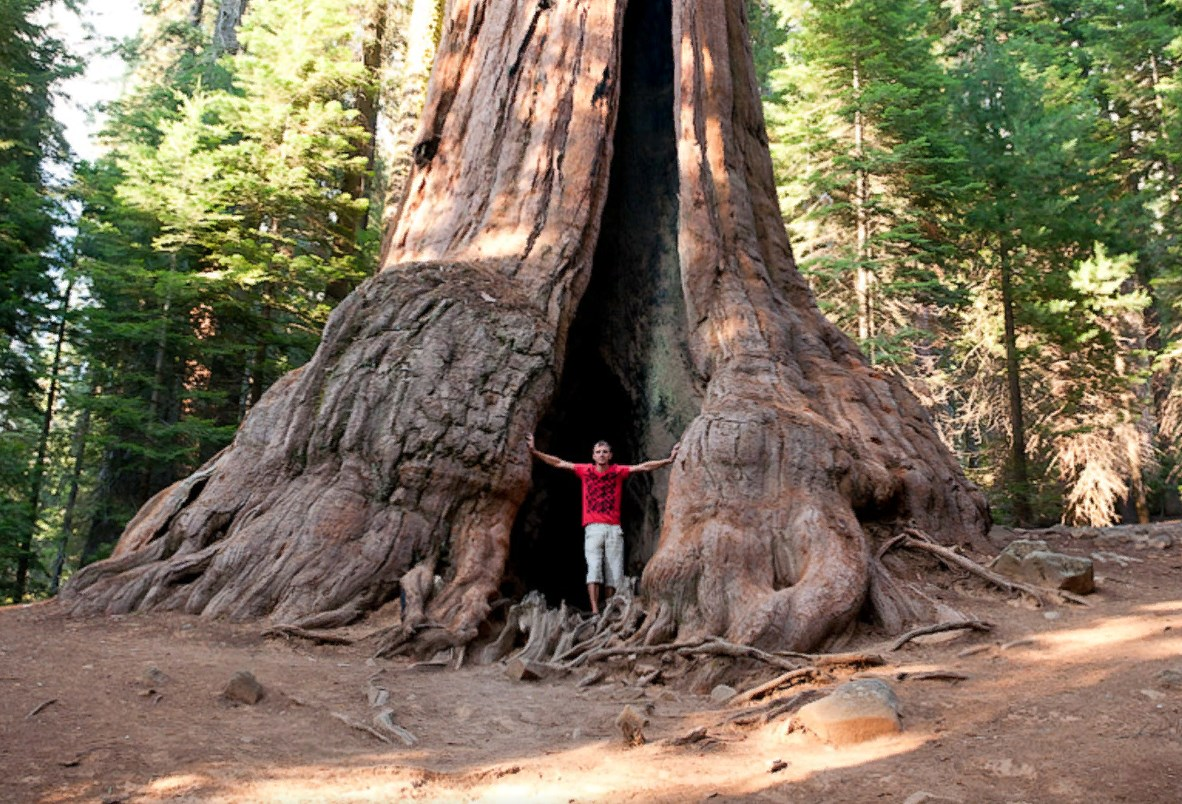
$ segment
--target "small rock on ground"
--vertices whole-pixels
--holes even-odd
[[[737,692],[734,688],[727,685],[717,685],[711,690],[710,697],[714,703],[721,704],[725,703],[733,697]]]
[[[1087,594],[1095,590],[1093,562],[1089,559],[1071,556],[1049,550],[1046,541],[1030,539],[1018,539],[1009,544],[990,565],[993,570],[1004,576],[1048,588],[1055,588],[1079,594]]]
[[[222,693],[222,697],[227,700],[252,705],[258,703],[263,697],[265,693],[263,686],[249,671],[238,671],[229,681]]]
[[[1182,690],[1182,669],[1173,668],[1163,670],[1156,674],[1155,678],[1158,686],[1167,689]]]
[[[616,725],[620,732],[624,744],[630,747],[643,745],[646,741],[642,728],[647,724],[647,720],[641,712],[631,705],[626,705],[616,720]]]

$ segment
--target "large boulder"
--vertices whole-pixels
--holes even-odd
[[[1079,594],[1088,594],[1095,590],[1093,563],[1091,559],[1071,556],[1050,550],[1045,541],[1020,539],[1010,543],[990,565],[993,570],[1006,577],[1048,588],[1059,589]]]
[[[876,737],[901,731],[898,700],[891,686],[881,679],[859,679],[839,686],[830,695],[802,707],[797,714],[796,722],[826,742],[838,746],[859,743]]]

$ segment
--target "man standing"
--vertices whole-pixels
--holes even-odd
[[[582,505],[587,571],[586,581],[592,612],[598,615],[600,586],[605,586],[605,600],[613,595],[623,579],[624,551],[623,532],[620,523],[622,482],[627,476],[636,472],[648,472],[671,464],[677,456],[679,444],[674,445],[668,458],[628,466],[612,465],[612,449],[606,441],[599,441],[594,446],[591,464],[574,464],[537,450],[532,433],[527,439],[529,450],[534,457],[551,466],[575,472],[582,484]]]

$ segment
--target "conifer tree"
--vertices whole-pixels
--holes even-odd
[[[1146,449],[1161,458],[1160,468],[1148,461],[1128,478],[1137,518],[1147,522],[1153,507],[1161,514],[1171,507],[1179,514],[1176,476],[1182,436],[1174,412],[1182,401],[1173,354],[1177,351],[1178,317],[1172,308],[1177,302],[1179,237],[1182,232],[1182,209],[1179,204],[1178,180],[1182,169],[1182,151],[1179,147],[1179,89],[1177,71],[1182,10],[1176,3],[1148,0],[1131,4],[1094,1],[1082,3],[1079,14],[1080,57],[1085,59],[1098,112],[1101,134],[1115,148],[1107,170],[1114,246],[1136,256],[1130,282],[1150,295],[1151,301],[1139,315],[1129,316],[1124,335],[1135,348],[1126,355],[1126,363],[1150,379],[1136,386],[1140,437],[1151,444]]]
[[[774,97],[768,113],[784,210],[799,247],[802,266],[831,318],[857,337],[873,361],[911,363],[917,328],[931,325],[930,307],[946,300],[949,281],[942,271],[953,235],[955,201],[964,188],[958,171],[963,156],[949,136],[946,79],[937,60],[933,4],[925,2],[782,2],[777,4],[792,26],[784,47],[785,65],[773,74]]]
[[[99,443],[104,444],[85,556],[92,559],[114,540],[132,512],[157,489],[200,464],[227,443],[238,422],[271,381],[308,359],[333,302],[341,296],[333,285],[353,286],[367,271],[360,228],[348,222],[365,213],[366,200],[341,191],[367,169],[368,138],[354,106],[375,81],[353,47],[357,27],[347,8],[326,0],[261,0],[250,4],[237,37],[242,49],[210,66],[206,45],[176,47],[193,38],[161,39],[158,47],[174,55],[165,85],[146,83],[117,107],[109,131],[111,154],[82,173],[87,210],[83,226],[83,264],[89,273],[95,302],[88,313],[89,353],[94,358],[99,391],[90,399]],[[160,32],[183,29],[157,24]]]
[[[0,193],[0,490],[0,599],[21,599],[26,590],[39,494],[39,442],[47,402],[39,382],[48,368],[39,337],[53,325],[52,299],[56,295],[55,278],[63,270],[54,230],[64,220],[57,191],[51,184],[51,162],[63,163],[68,158],[59,125],[53,118],[52,99],[55,84],[75,71],[74,61],[41,21],[52,0],[15,0],[0,5]]]
[[[1110,150],[1097,132],[1097,117],[1060,17],[1043,16],[1039,7],[1014,8],[1002,3],[981,5],[956,20],[955,43],[959,132],[968,155],[968,176],[979,188],[966,213],[965,272],[974,304],[962,308],[960,389],[965,401],[961,412],[975,423],[978,439],[987,453],[996,448],[987,461],[998,473],[986,481],[1005,492],[997,497],[1001,512],[1023,525],[1062,515],[1061,492],[1076,493],[1081,474],[1079,433],[1112,441],[1127,417],[1128,378],[1115,377],[1116,341],[1098,336],[1110,322],[1105,313],[1139,304],[1135,297],[1125,298],[1119,284],[1089,281],[1113,266],[1093,245],[1105,239],[1105,185],[1101,177]],[[1112,416],[1105,431],[1095,417],[1100,408]],[[1111,509],[1112,497],[1088,510]],[[1068,515],[1083,508],[1068,502]]]

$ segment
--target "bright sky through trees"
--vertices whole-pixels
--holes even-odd
[[[110,52],[113,44],[136,34],[141,23],[142,14],[138,0],[84,0],[78,14],[56,5],[49,17],[70,50],[82,56],[87,69],[82,75],[63,83],[62,92],[55,105],[55,115],[65,128],[66,136],[72,148],[81,159],[93,160],[99,152],[99,145],[92,140],[101,123],[101,110],[96,110],[97,105],[114,100],[121,92],[127,64],[116,54]]]

